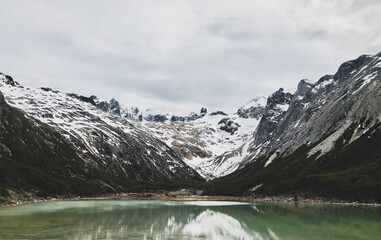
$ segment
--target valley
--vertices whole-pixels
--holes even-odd
[[[0,90],[3,95],[1,105],[2,138],[1,150],[2,177],[0,183],[3,198],[9,196],[12,192],[44,196],[85,194],[94,195],[123,192],[170,190],[189,188],[202,190],[204,195],[220,195],[262,197],[282,195],[312,198],[336,199],[377,202],[381,200],[379,171],[381,167],[381,151],[379,147],[381,132],[380,84],[381,72],[381,54],[363,55],[356,59],[343,63],[334,75],[325,75],[316,82],[304,79],[299,82],[296,92],[292,94],[280,88],[268,97],[258,96],[229,114],[219,110],[209,112],[206,106],[198,112],[183,116],[150,109],[141,112],[137,107],[124,106],[114,99],[107,101],[94,96],[87,97],[72,93],[64,93],[47,87],[31,88],[21,85],[8,75],[0,74]],[[71,185],[70,181],[83,183],[80,190]]]

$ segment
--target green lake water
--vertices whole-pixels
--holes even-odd
[[[14,207],[0,209],[0,239],[258,239],[289,240],[308,239],[356,239],[377,240],[381,239],[381,208],[372,206],[351,206],[323,204],[257,203],[214,201],[159,201],[131,200],[125,201],[95,200],[87,201],[58,201],[28,204]]]

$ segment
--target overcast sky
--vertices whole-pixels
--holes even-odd
[[[116,98],[125,106],[135,105],[143,109],[150,107],[172,112],[186,113],[199,110],[203,106],[213,109],[234,109],[244,104],[256,95],[267,95],[282,87],[293,93],[298,82],[305,77],[314,81],[325,74],[334,73],[342,62],[355,58],[362,54],[375,54],[381,51],[381,0],[318,0],[314,1],[300,0],[238,0],[224,1],[194,0],[184,1],[178,0],[94,1],[67,1],[36,1],[1,0],[0,29],[0,71],[10,75],[23,85],[33,87],[47,86],[61,91],[78,93],[89,96],[93,94],[105,99]]]

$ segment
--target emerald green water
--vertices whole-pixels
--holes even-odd
[[[283,239],[367,239],[381,239],[381,208],[369,206],[318,205],[275,203],[249,203],[205,201],[201,202],[171,201],[144,201],[140,200],[132,201],[90,200],[92,201],[59,201],[29,204],[20,206],[0,209],[0,239],[271,239],[276,240]]]

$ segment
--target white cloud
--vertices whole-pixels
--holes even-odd
[[[324,74],[333,73],[343,61],[351,59],[365,53],[378,53],[381,49],[381,31],[379,27],[381,6],[380,1],[348,0],[313,0],[309,1],[297,0],[284,1],[278,0],[261,1],[247,0],[225,1],[87,1],[25,1],[15,0],[2,3],[3,12],[0,16],[0,70],[13,76],[23,84],[31,86],[50,86],[63,91],[76,92],[87,95],[94,94],[104,98],[115,97],[126,105],[136,105],[142,108],[158,107],[174,111],[197,111],[200,106],[215,108],[232,108],[240,106],[259,93],[268,94],[282,87],[292,92],[301,78],[308,78],[315,80]]]

